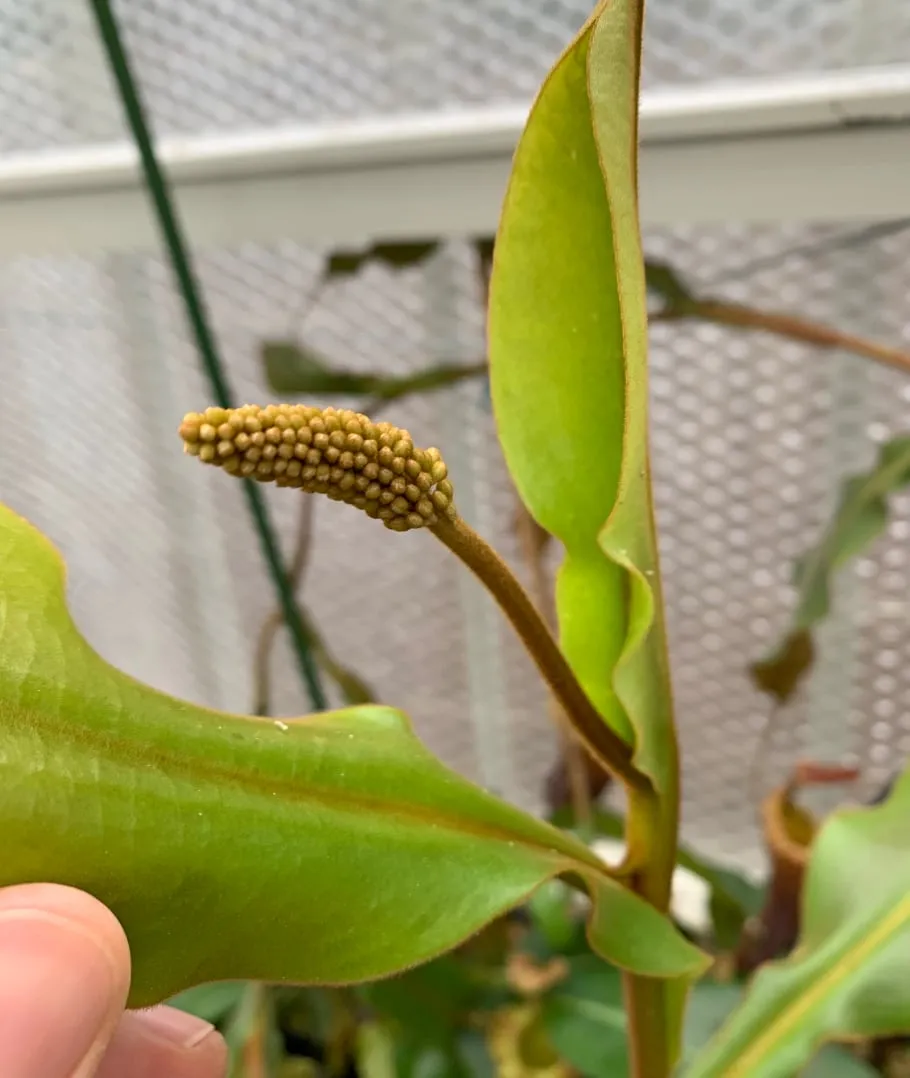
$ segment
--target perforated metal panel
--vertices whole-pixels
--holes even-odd
[[[910,616],[901,569],[905,564],[906,499],[896,498],[889,536],[835,580],[833,617],[819,632],[820,653],[814,674],[795,702],[774,715],[767,699],[750,686],[743,666],[768,651],[785,628],[795,595],[790,585],[792,561],[814,543],[831,514],[842,478],[871,466],[879,442],[910,427],[910,384],[899,373],[848,355],[806,347],[769,336],[713,327],[663,326],[653,329],[653,436],[676,687],[687,757],[686,824],[697,831],[714,830],[719,853],[736,854],[737,837],[749,834],[755,795],[780,779],[798,757],[854,762],[863,767],[865,793],[875,789],[901,763],[910,724],[902,708],[900,674],[910,641]],[[839,234],[826,229],[766,230],[732,229],[651,236],[651,250],[687,268],[687,274],[737,301],[790,311],[906,346],[910,335],[905,297],[907,234],[824,250]],[[817,253],[785,258],[787,249],[818,241]],[[737,276],[737,267],[754,261],[758,271]],[[771,722],[767,749],[759,734]]]
[[[159,134],[209,132],[527,100],[556,56],[591,11],[591,0],[473,0],[465,5],[432,0],[122,0],[117,6]],[[643,82],[648,86],[726,78],[755,77],[905,61],[910,49],[910,8],[900,0],[754,0],[649,0]],[[87,4],[70,0],[0,0],[0,153],[119,139],[123,134],[119,107],[110,95],[107,71],[100,57]]]
[[[674,674],[685,762],[685,830],[714,854],[748,860],[755,843],[754,790],[768,787],[801,755],[858,761],[870,789],[888,775],[910,743],[910,682],[903,673],[910,639],[907,544],[910,497],[898,497],[888,535],[839,580],[816,675],[795,703],[777,716],[767,755],[755,760],[770,706],[751,686],[744,669],[776,640],[792,607],[790,561],[816,537],[832,506],[840,477],[869,465],[877,442],[910,426],[910,381],[868,362],[755,334],[692,324],[654,327],[652,355],[653,445]],[[3,266],[0,278],[4,436],[0,446],[0,496],[49,532],[70,561],[70,593],[77,620],[101,652],[124,669],[162,688],[212,705],[244,710],[251,702],[253,642],[273,600],[235,483],[181,455],[175,428],[181,414],[208,401],[163,264],[138,254],[104,261],[23,260]],[[332,648],[368,679],[382,698],[409,710],[427,743],[450,763],[534,809],[556,748],[537,675],[492,604],[428,534],[391,534],[348,507],[320,501],[305,596]],[[308,304],[321,256],[292,246],[199,253],[203,280],[239,398],[260,401],[268,397],[256,356],[260,339],[296,332],[344,367],[404,371],[437,360],[474,362],[483,348],[478,276],[470,247],[453,243],[423,267],[396,273],[374,266],[360,279],[332,285],[314,307]],[[784,254],[794,246],[838,236],[832,229],[729,229],[649,234],[649,251],[672,260],[690,278],[738,300],[789,309],[910,346],[907,310],[910,233],[801,257]],[[472,380],[453,390],[404,402],[393,413],[419,441],[440,444],[455,473],[460,509],[521,570],[514,524],[515,499],[498,451],[484,383]],[[286,715],[306,708],[291,655],[283,642],[273,658],[277,708]],[[269,503],[289,544],[299,506],[294,492],[268,491]],[[737,267],[768,257],[766,268],[737,277]]]

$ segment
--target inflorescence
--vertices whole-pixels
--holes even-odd
[[[264,407],[249,405],[234,409],[211,407],[200,413],[187,413],[179,429],[185,451],[234,475],[321,494],[352,505],[383,521],[386,527],[399,531],[435,525],[443,516],[454,520],[453,490],[438,448],[416,448],[408,432],[384,421],[376,422],[352,410],[283,404]]]

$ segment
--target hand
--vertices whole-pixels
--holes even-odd
[[[49,884],[31,884],[0,889],[0,1074],[5,1078],[224,1078],[227,1058],[225,1043],[209,1023],[165,1006],[141,1012],[123,1011],[130,980],[130,959],[126,937],[118,921],[106,907],[82,891]]]

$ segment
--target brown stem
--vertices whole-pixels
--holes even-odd
[[[571,722],[555,697],[550,695],[548,710],[559,736],[561,758],[564,763],[574,817],[577,822],[585,826],[591,824],[592,814],[590,789],[582,746],[575,735]],[[537,523],[523,504],[519,500],[516,521],[519,540],[528,573],[530,597],[552,630],[556,622],[555,606],[543,562],[543,556],[549,536]]]
[[[303,628],[314,656],[319,666],[341,691],[343,699],[349,704],[362,704],[373,701],[375,697],[369,685],[354,672],[336,660],[304,609],[300,608],[300,615]],[[282,612],[276,609],[263,622],[256,648],[254,666],[254,714],[261,715],[269,714],[271,704],[270,693],[270,659],[276,636],[284,622]],[[301,495],[302,504],[295,548],[290,568],[290,582],[293,590],[299,587],[305,572],[309,554],[312,528],[313,500],[309,495]]]
[[[735,957],[737,972],[746,977],[760,966],[791,951],[799,935],[803,881],[816,829],[815,821],[795,800],[798,790],[807,786],[854,782],[859,774],[856,768],[825,764],[814,761],[803,761],[796,765],[789,780],[761,801],[762,832],[771,862],[770,882],[762,909],[757,917],[748,921]]]
[[[270,687],[269,662],[275,638],[284,621],[283,611],[277,608],[263,620],[255,650],[254,667],[254,700],[252,714],[267,715],[270,710]],[[302,496],[295,550],[288,571],[289,586],[295,591],[299,587],[306,568],[311,544],[313,509],[312,499]]]
[[[250,987],[255,994],[255,1009],[252,1028],[240,1051],[244,1075],[248,1078],[267,1078],[267,1035],[268,1010],[265,993],[269,990],[263,985],[254,985]]]
[[[866,357],[910,374],[910,353],[905,352],[856,335],[845,333],[825,325],[774,312],[769,312],[742,305],[711,299],[692,299],[678,305],[671,305],[650,315],[650,322],[696,319],[740,328],[762,330],[815,346],[840,348]]]
[[[591,753],[612,773],[628,785],[630,790],[651,791],[650,780],[633,765],[631,747],[607,725],[591,703],[565,659],[539,612],[506,564],[493,549],[462,520],[444,518],[429,529],[471,569],[492,594],[510,621],[565,711],[576,732]]]
[[[291,326],[288,338],[292,339],[301,335],[305,325],[317,308],[319,302],[327,289],[330,279],[324,271],[315,279],[301,297],[291,322]]]

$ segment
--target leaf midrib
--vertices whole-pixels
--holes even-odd
[[[538,842],[502,827],[464,818],[450,812],[431,811],[423,806],[352,791],[345,787],[327,787],[272,773],[259,775],[252,771],[230,766],[226,761],[207,756],[182,756],[178,751],[123,737],[108,731],[102,733],[83,723],[68,723],[45,712],[38,713],[2,700],[4,727],[33,730],[42,740],[52,733],[56,746],[68,742],[75,752],[89,750],[93,758],[105,758],[115,766],[130,768],[146,766],[164,774],[220,785],[233,785],[273,807],[276,793],[286,802],[308,803],[332,810],[358,814],[369,813],[386,818],[395,818],[418,826],[439,828],[521,847],[563,862],[562,870],[572,867],[614,882],[594,854],[587,860],[570,851]],[[256,723],[264,720],[251,718],[239,720]]]

